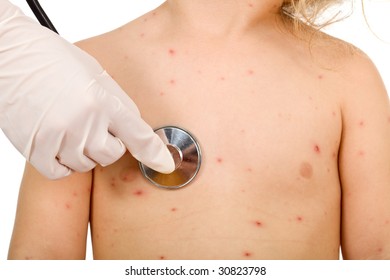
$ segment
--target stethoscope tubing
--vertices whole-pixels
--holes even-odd
[[[54,32],[58,34],[57,30],[56,29],[47,15],[43,9],[40,4],[37,0],[26,0],[30,8],[41,25],[48,28]]]

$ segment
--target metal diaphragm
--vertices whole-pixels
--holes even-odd
[[[191,134],[183,129],[173,126],[167,126],[155,130],[155,132],[167,146],[169,151],[170,151],[175,163],[175,170],[169,174],[160,173],[140,163],[139,164],[142,174],[153,184],[158,187],[168,189],[179,189],[189,184],[196,176],[201,166],[201,152],[199,144]]]

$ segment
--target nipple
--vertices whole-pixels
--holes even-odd
[[[167,126],[155,130],[156,133],[166,145],[173,158],[175,165],[175,170],[169,174],[160,173],[140,163],[139,164],[143,176],[156,186],[161,188],[170,189],[179,189],[189,184],[196,176],[201,166],[201,152],[199,144],[191,134],[183,129],[172,126]]]

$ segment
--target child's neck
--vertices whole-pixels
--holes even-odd
[[[238,0],[167,0],[164,5],[170,15],[169,17],[176,26],[184,27],[188,30],[192,30],[196,31],[205,32],[215,35],[227,36],[233,34],[242,33],[260,25],[264,25],[275,24],[275,19],[280,18],[280,10],[283,0],[249,0],[251,1]]]

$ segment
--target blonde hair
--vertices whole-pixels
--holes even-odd
[[[329,15],[330,18],[323,20],[319,21],[320,16],[333,5],[340,4],[344,1],[342,0],[284,0],[282,7],[282,13],[288,17],[289,19],[293,21],[295,28],[299,28],[303,23],[317,29],[320,29],[329,24],[336,21],[340,20],[338,17],[338,13]]]

